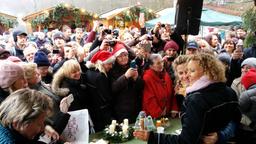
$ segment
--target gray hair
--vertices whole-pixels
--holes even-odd
[[[16,122],[20,125],[27,124],[34,121],[36,119],[42,114],[45,113],[49,116],[52,114],[53,104],[51,99],[45,95],[35,90],[27,89],[21,89],[14,92],[3,101],[0,106],[0,121],[3,126],[8,126]]]

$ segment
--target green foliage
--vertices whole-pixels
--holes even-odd
[[[12,28],[19,23],[17,21],[16,19],[10,19],[3,16],[0,16],[0,23],[6,27],[7,28]]]
[[[254,44],[256,44],[256,38],[255,34],[256,30],[256,7],[254,6],[252,7],[245,12],[242,16],[243,20],[243,26],[247,32],[248,33],[246,38],[244,42],[245,47],[250,47]]]
[[[124,20],[127,21],[139,21],[139,17],[140,13],[144,13],[146,22],[148,20],[150,20],[156,18],[156,15],[154,13],[150,12],[150,10],[149,9],[137,6],[133,6],[135,7],[132,7],[126,11],[122,12],[121,14]]]
[[[48,26],[52,23],[56,23],[61,27],[63,24],[63,20],[68,18],[69,19],[69,23],[70,25],[74,23],[76,27],[78,27],[82,26],[82,21],[86,19],[92,19],[93,15],[92,13],[86,12],[81,12],[79,8],[76,8],[72,6],[68,7],[66,7],[62,4],[59,4],[52,10],[47,14],[40,15],[33,19],[31,22],[32,27],[34,28],[38,25],[42,25],[45,28],[50,27]]]

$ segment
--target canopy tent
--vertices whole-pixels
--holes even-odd
[[[222,26],[235,25],[239,25],[242,23],[242,19],[240,17],[226,14],[209,9],[204,9],[202,10],[201,21],[201,25],[204,26]],[[152,27],[158,22],[166,23],[171,24],[173,25],[175,22],[175,14],[176,12],[175,8],[167,8],[157,13],[161,15],[160,17],[146,22],[146,26],[148,27]]]

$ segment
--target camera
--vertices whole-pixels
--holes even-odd
[[[59,54],[60,50],[59,52],[59,49],[53,49],[53,52],[51,53],[55,54]]]
[[[102,22],[100,25],[99,23],[99,27],[103,27],[103,26]]]
[[[165,27],[165,24],[161,24],[161,27]]]
[[[153,36],[152,35],[148,35],[147,38],[147,40],[152,41],[153,41]]]
[[[116,45],[116,41],[109,41],[107,42],[109,46],[114,47]]]
[[[102,31],[106,34],[112,34],[112,31],[110,29],[106,29]]]

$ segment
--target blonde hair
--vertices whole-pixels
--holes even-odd
[[[103,68],[103,63],[101,61],[97,61],[95,65],[95,69],[96,69],[100,70],[98,71],[102,73],[107,77],[107,73],[104,67]]]
[[[22,65],[24,70],[25,76],[26,79],[30,79],[33,78],[36,72],[37,68],[37,64],[35,63],[25,63]]]
[[[65,77],[69,78],[71,73],[73,73],[77,71],[80,71],[81,73],[81,69],[80,65],[77,60],[73,59],[69,59],[71,60],[68,60],[65,62],[64,63],[60,69],[56,72],[54,76],[53,81],[57,80],[55,79],[61,77],[62,80]]]
[[[203,53],[199,53],[201,54],[191,55],[188,60],[189,61],[198,61],[200,66],[203,68],[204,72],[205,75],[208,76],[209,80],[216,82],[226,82],[225,72],[225,68],[224,66],[216,57],[209,54]]]
[[[188,62],[188,58],[190,58],[186,55],[181,55],[179,56],[173,61],[172,65],[175,72],[176,74],[177,70],[177,66],[183,64],[184,64]]]
[[[47,96],[35,90],[27,89],[21,89],[14,92],[10,95],[1,103],[0,108],[0,118],[1,124],[5,127],[10,125],[14,122],[18,122],[18,125],[26,124],[32,122],[36,119],[42,114],[45,113],[49,116],[52,114],[53,106],[52,100]]]

